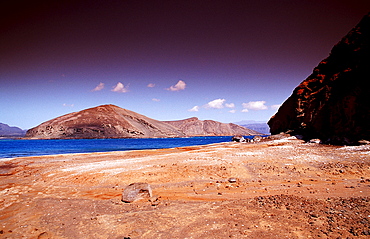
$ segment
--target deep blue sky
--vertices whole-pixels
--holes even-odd
[[[25,129],[33,127],[47,120],[68,113],[104,104],[113,104],[159,120],[176,120],[195,116],[201,119],[209,119],[225,122],[236,122],[244,120],[267,121],[276,111],[276,106],[282,103],[299,83],[306,78],[320,61],[328,56],[332,47],[355,26],[370,9],[370,1],[301,0],[223,1],[156,1],[124,0],[86,1],[82,0],[60,1],[14,1],[0,2],[0,122]]]

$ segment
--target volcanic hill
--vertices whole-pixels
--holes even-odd
[[[90,138],[139,138],[172,137],[230,135],[253,135],[261,133],[233,124],[226,124],[214,121],[201,121],[196,118],[186,120],[174,121],[158,121],[132,111],[113,105],[104,105],[61,116],[43,123],[27,131],[26,138],[53,139],[67,139]]]
[[[47,139],[54,138],[71,138],[75,139],[80,138],[132,138],[155,137],[181,137],[186,135],[171,125],[152,119],[145,116],[129,110],[123,109],[114,105],[103,105],[101,106],[95,107],[61,116],[43,123],[38,126],[27,131],[26,137]]]
[[[313,73],[296,88],[290,97],[285,101],[276,114],[272,117],[268,123],[272,134],[276,134],[282,132],[287,132],[298,135],[302,135],[305,140],[316,138],[321,139],[322,143],[337,144],[347,144],[345,145],[357,144],[361,139],[370,140],[370,90],[369,86],[370,72],[370,13],[368,13],[342,40],[333,47],[329,56],[320,62],[318,66],[314,68]]]
[[[236,135],[259,135],[262,133],[231,123],[223,123],[211,120],[199,120],[196,116],[191,118],[182,120],[172,121],[164,121],[167,123],[179,129],[187,135],[192,136],[198,136],[202,135],[209,136]]]

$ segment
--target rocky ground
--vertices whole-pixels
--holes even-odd
[[[0,238],[110,238],[114,239],[143,238],[370,238],[370,146],[355,146],[345,147],[310,144],[291,137],[258,143],[241,143],[231,142],[211,145],[170,149],[48,156],[10,159],[0,159]],[[123,189],[132,182],[145,182],[150,184],[153,190],[153,198],[123,204],[121,197]]]

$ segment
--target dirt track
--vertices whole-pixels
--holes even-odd
[[[0,159],[0,238],[165,238],[370,238],[370,146],[342,147],[307,144],[292,138],[271,141],[251,144],[229,142],[213,145],[168,149],[86,154],[77,154],[9,159]],[[147,182],[152,186],[155,197],[150,201],[144,200],[131,203],[120,202],[122,190],[131,182]],[[235,178],[237,182],[229,183],[229,178]]]

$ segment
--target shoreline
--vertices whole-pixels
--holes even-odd
[[[4,154],[1,158],[11,158],[40,156],[57,155],[63,154],[86,153],[112,152],[119,151],[143,150],[160,149],[164,148],[183,147],[188,147],[187,144],[190,146],[198,146],[196,145],[192,145],[192,142],[184,142],[183,145],[177,146],[178,145],[177,141],[165,141],[163,142],[169,146],[159,144],[161,148],[156,148],[155,145],[150,145],[150,141],[143,141],[143,143],[138,145],[134,148],[130,148],[130,142],[125,143],[120,146],[117,145],[117,141],[113,141],[113,145],[111,146],[104,144],[101,146],[96,144],[92,147],[89,145],[83,145],[87,147],[81,148],[76,148],[68,146],[62,149],[66,145],[62,144],[57,144],[57,148],[54,148],[54,145],[47,145],[47,147],[51,147],[54,152],[51,153],[45,152],[34,146],[27,150],[35,150],[40,152],[35,153],[23,152],[23,148],[15,149],[16,153],[12,152],[12,153],[5,151],[4,153],[0,152],[0,154]],[[195,137],[191,137],[175,138],[178,139],[200,138],[202,139],[194,142],[202,145],[213,144],[215,141],[227,142],[231,142],[231,137],[227,136],[193,136]],[[82,140],[86,141],[91,140],[126,140],[124,139],[132,140],[141,139],[145,140],[158,139],[175,139],[173,138],[122,138],[118,139],[71,139],[74,140]],[[64,140],[71,140],[69,139],[40,139],[41,141],[48,140],[55,140],[65,142]],[[65,153],[58,153],[58,151],[68,151]],[[205,144],[206,143],[200,141],[211,141]],[[69,151],[81,151],[79,152],[68,152]],[[214,137],[217,139],[215,140],[210,140]],[[36,138],[29,141],[38,140]],[[221,138],[225,138],[223,141]],[[124,145],[127,144],[127,147]]]
[[[243,238],[279,238],[283,237],[298,238],[325,236],[325,232],[338,236],[353,236],[354,229],[361,239],[366,234],[368,226],[359,222],[370,214],[370,159],[370,146],[332,146],[306,143],[293,137],[255,143],[245,143],[227,142],[204,145],[146,150],[139,150],[23,157],[4,162],[0,160],[0,175],[2,182],[0,190],[0,224],[4,237],[20,237],[26,235],[30,238],[36,238],[44,232],[52,238],[117,238],[121,237],[142,238],[220,238],[228,237]],[[150,201],[142,200],[131,203],[121,203],[121,195],[124,188],[132,182],[145,182],[152,186],[153,197]],[[338,208],[347,219],[335,212],[330,213],[330,208]],[[336,225],[329,223],[329,216],[338,220]],[[344,208],[350,204],[352,208]]]
[[[32,158],[37,158],[52,157],[65,156],[84,155],[89,156],[89,155],[93,156],[95,154],[108,154],[113,153],[111,154],[129,152],[142,151],[146,151],[165,150],[178,149],[185,148],[198,147],[205,146],[209,146],[226,143],[230,143],[228,142],[221,142],[219,143],[215,143],[200,145],[183,146],[167,148],[146,149],[142,149],[122,150],[107,151],[91,152],[71,153],[51,154],[40,155],[26,156],[0,158],[0,162],[3,161],[9,161],[14,159],[25,158],[23,159]]]

